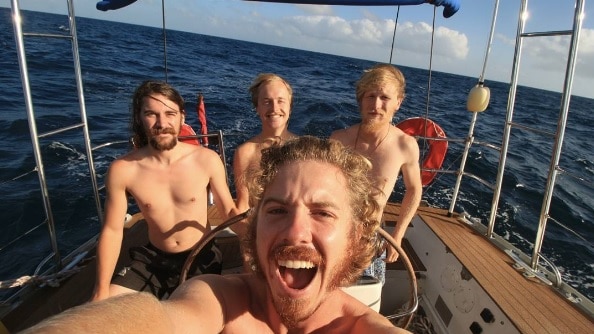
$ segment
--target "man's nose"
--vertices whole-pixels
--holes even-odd
[[[271,100],[269,104],[270,111],[271,110],[276,110],[280,109],[280,105],[279,101],[273,100]]]
[[[288,221],[286,223],[286,235],[285,237],[290,244],[294,244],[307,243],[311,242],[312,238],[310,218],[308,214],[302,210],[296,210],[287,216]]]
[[[378,110],[382,108],[383,102],[381,98],[380,97],[376,97],[375,100],[374,106],[376,110]]]
[[[161,128],[162,126],[162,119],[160,115],[156,115],[155,122],[154,126],[157,128]]]

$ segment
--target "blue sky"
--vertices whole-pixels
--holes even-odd
[[[323,6],[279,4],[234,0],[165,0],[166,26],[171,29],[289,47],[384,62],[389,61],[397,7]],[[461,0],[461,7],[458,13],[446,20],[442,15],[443,7],[437,7],[435,22],[434,54],[432,64],[433,70],[465,75],[478,78],[483,71],[484,58],[490,30],[495,0]],[[562,90],[569,37],[543,37],[525,39],[520,72],[520,84],[556,91]],[[428,4],[416,6],[401,6],[392,64],[428,69],[434,7]],[[491,80],[509,82],[520,0],[500,0],[495,33],[485,73],[486,85]],[[161,0],[140,0],[129,6],[116,11],[101,12],[95,9],[96,0],[74,0],[76,13],[80,16],[160,27],[162,23]],[[526,26],[526,32],[569,30],[572,24],[574,0],[531,0],[529,4],[530,17]],[[594,2],[588,0],[572,93],[594,98]],[[65,14],[65,0],[20,0],[21,9]],[[0,6],[10,7],[10,0],[0,0]]]

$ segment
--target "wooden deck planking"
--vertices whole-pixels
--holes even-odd
[[[486,238],[464,224],[455,219],[447,216],[447,211],[429,208],[420,208],[418,212],[420,216],[444,243],[493,299],[522,333],[581,333],[590,332],[594,326],[594,321],[572,305],[555,291],[541,282],[528,280],[519,272],[512,267],[513,261],[502,251],[492,245]]]

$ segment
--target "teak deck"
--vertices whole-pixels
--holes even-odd
[[[590,333],[594,331],[594,320],[583,313],[557,292],[542,282],[529,280],[513,268],[513,260],[504,252],[489,242],[487,238],[454,217],[448,217],[446,210],[424,207],[420,207],[417,213],[456,257],[514,324],[520,332],[540,334],[545,333]],[[389,204],[385,211],[387,215],[399,213],[399,205]]]

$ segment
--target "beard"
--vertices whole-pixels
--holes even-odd
[[[370,119],[369,119],[362,121],[361,126],[362,130],[366,132],[374,132],[378,131],[384,127],[385,125],[383,122],[378,119],[374,118]]]
[[[318,295],[310,297],[297,299],[286,297],[275,297],[269,286],[269,292],[272,297],[272,301],[277,312],[282,322],[287,328],[292,329],[296,328],[300,322],[304,321],[317,311],[320,306],[331,293],[343,285],[346,279],[349,275],[348,253],[342,260],[338,261],[334,268],[330,269],[328,275],[328,284],[321,293],[321,297],[317,302],[314,300],[320,297]],[[276,249],[272,252],[274,258],[278,259],[282,259],[288,256],[290,258],[297,258],[315,263],[319,270],[323,270],[326,265],[320,254],[311,249],[302,247],[287,246]]]
[[[273,297],[273,302],[276,310],[283,324],[289,329],[293,329],[297,328],[299,323],[307,319],[319,308],[320,304],[310,309],[306,308],[308,304],[308,300],[304,299],[295,299],[288,297],[279,297],[275,299]]]
[[[155,149],[159,151],[165,151],[173,149],[177,144],[177,134],[173,128],[165,128],[161,129],[154,129],[150,130],[149,135],[149,144]],[[172,134],[173,136],[169,139],[159,139],[157,136],[161,134]]]
[[[313,299],[318,296],[296,299],[289,297],[272,297],[273,304],[283,324],[289,329],[296,329],[300,323],[308,319],[315,313],[330,294],[340,287],[345,277],[345,272],[348,272],[348,265],[343,263],[347,262],[342,260],[338,266],[334,269],[330,275],[330,282],[324,292],[317,304],[314,304]],[[268,292],[273,296],[271,291]]]

